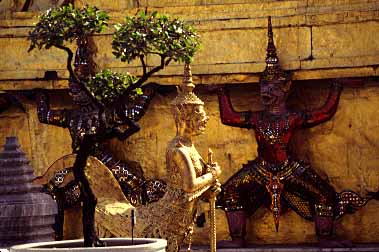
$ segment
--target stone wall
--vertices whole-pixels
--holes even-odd
[[[211,118],[206,134],[197,138],[197,148],[204,157],[209,147],[213,149],[215,158],[223,168],[222,183],[245,163],[256,157],[256,143],[251,131],[221,125],[216,96],[207,91],[206,84],[229,84],[234,105],[237,110],[260,109],[259,91],[257,74],[264,69],[267,15],[272,15],[276,43],[283,67],[293,71],[296,81],[288,103],[295,109],[310,109],[321,105],[326,98],[328,85],[324,79],[338,77],[368,77],[366,86],[358,88],[347,88],[343,91],[340,106],[333,119],[315,128],[299,131],[292,146],[299,158],[309,161],[318,172],[329,176],[330,181],[338,190],[351,189],[364,195],[367,190],[377,190],[379,181],[379,122],[377,110],[379,103],[379,84],[377,80],[379,59],[379,45],[375,35],[379,32],[379,1],[343,0],[322,1],[314,0],[283,1],[211,0],[109,1],[87,0],[87,4],[95,4],[110,11],[114,21],[122,21],[124,13],[134,14],[138,8],[148,7],[192,22],[198,29],[202,37],[203,45],[193,64],[194,82],[199,85],[196,90],[205,103],[206,109]],[[26,37],[32,23],[36,21],[36,12],[20,13],[12,1],[0,1],[0,46],[2,55],[0,62],[0,90],[22,90],[40,87],[49,89],[54,109],[71,105],[66,90],[59,90],[67,87],[64,54],[58,51],[37,51],[27,54],[28,43]],[[139,122],[143,129],[125,142],[112,141],[110,145],[115,154],[122,158],[140,162],[148,178],[165,178],[164,156],[167,143],[176,134],[169,104],[175,95],[173,91],[166,95],[156,95],[147,113]],[[22,99],[26,113],[13,107],[0,115],[0,140],[10,135],[17,135],[37,174],[42,174],[51,163],[62,155],[70,153],[71,140],[67,130],[40,124],[36,115],[36,108],[31,100]],[[271,214],[263,207],[251,217],[248,225],[249,241],[255,243],[290,243],[315,241],[313,224],[302,219],[293,212],[288,212],[282,217],[279,234],[275,232]],[[362,242],[379,242],[377,235],[379,231],[378,202],[372,202],[355,214],[341,219],[338,232],[343,237]],[[110,51],[111,29],[106,34],[96,37],[98,47],[97,60],[99,66],[138,73],[138,63],[127,66],[113,59]],[[162,85],[173,85],[181,82],[182,66],[174,65],[153,79]],[[223,211],[218,211],[217,215],[219,240],[228,237],[226,221]],[[207,243],[208,226],[196,230],[195,243]],[[46,70],[57,71],[59,79],[52,81],[42,79]],[[154,65],[154,58],[147,62]]]
[[[191,0],[183,1],[171,1],[167,0],[157,1],[109,1],[87,0],[86,4],[94,4],[110,12],[111,20],[109,29],[103,34],[95,38],[98,49],[96,61],[100,68],[109,68],[137,73],[141,70],[137,61],[129,66],[113,58],[110,42],[114,23],[123,21],[125,15],[132,15],[146,7],[151,11],[155,10],[188,21],[196,26],[202,38],[202,49],[197,55],[193,64],[193,71],[196,76],[197,83],[203,84],[224,83],[257,83],[257,75],[264,67],[266,40],[267,16],[271,14],[276,43],[283,67],[294,72],[294,79],[300,80],[358,76],[377,76],[379,42],[373,34],[379,33],[379,8],[378,1],[356,0],[337,0],[323,1],[319,0],[265,1],[220,0],[204,1]],[[33,12],[19,12],[18,8],[5,4],[13,1],[8,0],[0,3],[0,46],[5,60],[0,61],[0,77],[2,89],[23,89],[37,86],[52,89],[67,87],[64,53],[52,48],[49,52],[35,50],[26,54],[28,47],[27,34],[39,13]],[[181,65],[173,64],[159,74],[154,80],[163,84],[175,84],[179,81],[182,70]],[[57,71],[58,81],[45,81],[40,79],[32,84],[23,80],[28,79],[43,78],[46,70]],[[151,57],[146,60],[149,66],[156,65],[156,59]],[[78,0],[75,5],[80,5],[84,2]]]

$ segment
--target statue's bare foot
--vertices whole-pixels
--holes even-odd
[[[106,242],[99,239],[96,240],[94,245],[96,245],[93,247],[105,247],[106,246]]]
[[[95,240],[85,240],[84,243],[84,247],[104,247],[106,246],[106,242],[103,241],[97,238],[93,239]]]
[[[350,248],[354,246],[352,242],[353,241],[347,240],[340,239],[342,240],[334,239],[330,239],[320,238],[319,241],[319,247],[326,248]]]
[[[217,248],[241,248],[246,246],[246,241],[244,239],[240,238],[235,238],[237,239],[229,240],[224,240],[217,242]]]

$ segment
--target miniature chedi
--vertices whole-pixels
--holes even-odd
[[[0,154],[0,247],[5,247],[28,242],[33,242],[54,240],[54,233],[53,226],[55,222],[55,216],[57,213],[57,206],[53,199],[48,195],[41,192],[41,187],[31,183],[34,178],[33,169],[29,164],[29,160],[26,158],[25,153],[21,150],[16,137],[7,137],[4,149]]]

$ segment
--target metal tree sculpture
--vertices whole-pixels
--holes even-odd
[[[96,198],[91,189],[84,172],[88,156],[99,154],[99,145],[105,141],[115,137],[121,140],[125,140],[141,128],[134,122],[143,116],[151,97],[151,93],[143,95],[142,86],[151,75],[162,69],[172,61],[190,61],[199,46],[198,37],[192,27],[177,19],[171,20],[166,16],[155,13],[149,14],[142,12],[137,16],[127,17],[125,23],[117,25],[112,44],[114,55],[122,61],[131,61],[138,58],[141,62],[143,74],[138,78],[129,74],[121,74],[106,70],[94,75],[93,63],[90,58],[91,53],[88,44],[89,39],[93,34],[103,31],[107,25],[108,15],[104,12],[94,7],[86,7],[80,10],[70,5],[47,11],[41,18],[29,36],[31,43],[29,51],[36,47],[49,49],[54,46],[67,52],[67,68],[70,74],[69,83],[70,95],[78,108],[69,110],[50,110],[48,98],[45,94],[38,95],[38,114],[40,122],[68,128],[71,134],[73,152],[77,154],[73,169],[74,176],[79,185],[83,203],[83,229],[85,246],[104,246],[95,233],[94,216],[96,204]],[[150,54],[159,55],[161,64],[148,70],[145,59]],[[78,43],[75,55],[74,70],[72,66],[73,54],[70,48],[64,45],[65,41]],[[125,130],[121,129],[122,124],[129,127]]]

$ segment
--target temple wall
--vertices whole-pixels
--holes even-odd
[[[309,109],[322,105],[327,95],[328,84],[324,79],[342,77],[368,77],[366,86],[343,90],[339,108],[333,119],[314,128],[299,131],[292,146],[299,158],[309,161],[314,169],[323,174],[327,174],[331,182],[338,190],[351,189],[364,195],[367,190],[377,190],[379,178],[379,84],[377,80],[379,59],[379,41],[376,36],[379,32],[379,1],[357,0],[315,0],[281,1],[243,0],[173,0],[111,1],[87,0],[87,4],[95,4],[110,11],[113,21],[121,22],[125,13],[134,14],[138,7],[168,13],[193,23],[201,34],[203,45],[193,64],[194,82],[199,85],[196,90],[205,103],[206,110],[211,118],[205,135],[199,136],[196,143],[199,151],[205,158],[209,147],[214,151],[214,159],[221,165],[223,172],[220,179],[223,183],[246,162],[256,157],[256,144],[251,131],[221,125],[216,96],[207,90],[207,84],[229,84],[234,105],[237,110],[260,109],[258,73],[264,69],[267,16],[273,15],[275,40],[283,67],[294,72],[294,91],[289,98],[290,105],[295,109]],[[70,106],[70,100],[65,90],[60,90],[67,88],[64,54],[58,51],[34,51],[28,54],[26,36],[36,17],[36,12],[19,12],[22,1],[2,0],[0,4],[0,90],[21,90],[37,88],[51,89],[50,94],[54,109]],[[115,154],[122,158],[140,162],[148,178],[165,178],[165,151],[168,141],[176,134],[169,104],[175,94],[171,92],[165,95],[157,95],[140,123],[142,130],[124,142],[112,141],[110,145]],[[51,163],[61,156],[71,152],[71,141],[67,130],[40,124],[38,120],[33,102],[24,98],[22,100],[26,113],[14,107],[0,114],[0,141],[10,135],[17,135],[38,176],[42,174]],[[316,241],[313,223],[303,220],[291,211],[282,216],[279,233],[275,232],[272,217],[268,210],[261,208],[250,218],[248,228],[248,241],[255,243],[291,243]],[[379,242],[378,202],[372,202],[352,216],[344,216],[339,223],[338,235],[359,242]],[[96,37],[97,48],[97,61],[100,68],[108,67],[118,71],[139,72],[138,61],[128,66],[112,58],[110,28],[106,34]],[[181,82],[182,65],[172,65],[153,79],[162,85],[174,85]],[[219,210],[217,214],[219,240],[228,237],[225,214]],[[194,237],[196,243],[206,243],[209,231],[207,226],[196,230]],[[44,74],[46,70],[57,71],[58,80],[44,80]],[[49,1],[42,1],[38,8],[43,8]],[[148,64],[153,65],[155,59],[150,58]]]
[[[379,43],[375,36],[379,31],[379,8],[378,1],[356,0],[347,0],[311,1],[307,0],[287,1],[248,1],[226,0],[200,1],[193,0],[181,1],[109,1],[87,0],[86,4],[94,4],[109,11],[111,18],[109,27],[104,34],[97,36],[95,40],[98,50],[96,58],[99,68],[111,68],[118,71],[127,71],[137,74],[141,70],[137,61],[129,66],[113,58],[111,51],[111,35],[113,31],[113,24],[123,21],[125,15],[133,15],[140,9],[156,10],[185,20],[196,26],[202,41],[202,48],[197,55],[193,64],[193,69],[197,83],[205,84],[224,83],[252,83],[257,82],[258,73],[263,70],[264,64],[266,41],[267,16],[271,14],[276,43],[283,67],[294,72],[294,79],[300,80],[358,76],[378,76]],[[29,29],[37,19],[38,12],[20,12],[20,8],[10,3],[19,3],[23,1],[4,1],[0,2],[0,48],[2,48],[4,60],[0,61],[0,77],[2,89],[25,89],[39,87],[54,89],[67,87],[67,73],[65,69],[64,52],[52,48],[48,53],[36,50],[27,54],[28,44],[26,39]],[[172,64],[155,77],[155,81],[165,84],[175,84],[179,82],[182,68],[179,64]],[[49,70],[57,71],[58,81],[43,81],[44,73]],[[157,64],[155,57],[146,59],[149,66]],[[41,78],[31,84],[24,79]],[[84,2],[78,0],[76,6]]]

